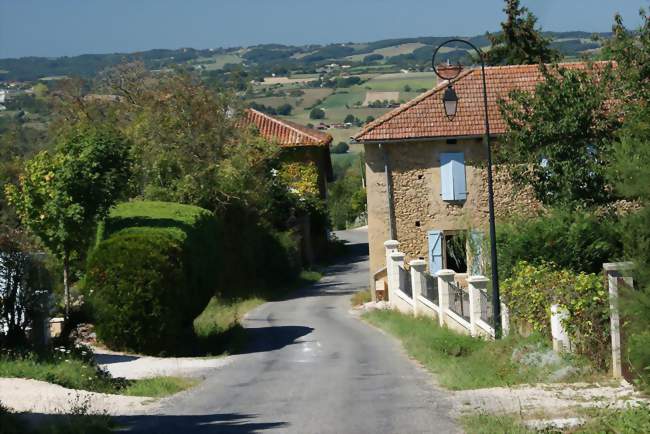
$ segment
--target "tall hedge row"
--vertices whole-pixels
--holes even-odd
[[[200,313],[217,289],[219,262],[216,220],[211,212],[198,207],[162,202],[129,202],[117,206],[98,230],[96,247],[89,257],[85,287],[96,318],[98,335],[109,347],[152,354],[164,352],[177,346],[191,331],[193,319]]]

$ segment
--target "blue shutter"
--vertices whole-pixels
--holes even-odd
[[[428,241],[429,265],[429,273],[434,276],[437,272],[443,268],[442,245],[443,240],[442,237],[442,231],[436,230],[427,231]]]
[[[441,177],[441,195],[443,200],[448,201],[464,201],[467,197],[467,192],[465,166],[463,153],[443,153],[440,155]]]
[[[484,275],[483,264],[483,251],[482,253],[484,233],[478,230],[471,230],[469,236],[470,234],[471,250],[471,261],[469,269],[470,275]]]

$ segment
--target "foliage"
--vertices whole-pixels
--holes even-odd
[[[500,109],[507,126],[507,132],[498,151],[499,158],[506,163],[514,182],[520,186],[531,186],[538,200],[546,204],[571,203],[588,205],[606,203],[611,200],[612,195],[606,181],[607,156],[616,130],[620,125],[620,118],[615,105],[610,104],[611,92],[611,67],[599,65],[585,70],[566,69],[562,67],[542,68],[544,80],[536,86],[535,92],[515,91],[511,93],[509,101],[500,101]]]
[[[516,216],[498,226],[497,235],[497,242],[499,250],[499,270],[501,277],[508,278],[518,262],[523,260],[535,265],[547,262],[553,262],[561,268],[568,269],[574,272],[598,273],[602,271],[602,264],[620,258],[623,253],[618,218],[608,213],[596,214],[586,210],[572,210],[561,208],[553,208],[542,214],[534,217],[526,216]]]
[[[605,283],[600,275],[582,273],[576,274],[570,271],[559,269],[551,263],[544,263],[540,265],[532,265],[522,261],[516,265],[511,277],[503,281],[501,288],[504,299],[509,309],[511,319],[516,323],[528,324],[536,331],[550,337],[550,308],[552,304],[559,304],[569,314],[563,324],[572,341],[577,353],[587,356],[596,367],[604,369],[609,359],[609,308],[608,293],[605,289]]]
[[[334,182],[329,184],[328,193],[328,210],[330,219],[335,229],[344,229],[349,225],[354,223],[358,218],[363,217],[366,211],[366,191],[363,185],[362,173],[357,165],[359,160],[356,157],[348,159],[346,165],[337,171],[342,172]],[[359,158],[363,159],[363,155]]]
[[[464,416],[462,422],[466,432],[473,434],[535,434],[535,431],[528,430],[516,417],[504,415],[497,416],[486,413],[481,413],[477,414]]]
[[[344,154],[348,152],[349,150],[349,145],[345,142],[340,142],[336,144],[336,145],[332,147],[331,152],[335,154]]]
[[[195,207],[155,202],[135,202],[121,205],[107,220],[100,234],[99,241],[88,262],[85,287],[96,318],[98,335],[109,347],[151,353],[157,353],[177,348],[184,337],[191,332],[191,324],[217,289],[219,262],[217,251],[217,228],[212,213]]]
[[[364,314],[363,318],[400,339],[409,356],[415,359],[436,375],[442,385],[453,390],[465,390],[549,381],[552,371],[566,366],[568,362],[562,361],[558,364],[543,367],[534,365],[519,363],[513,355],[516,353],[520,355],[544,349],[543,345],[536,336],[525,338],[513,336],[497,341],[487,341],[470,337],[439,326],[438,321],[430,318],[408,316],[395,311],[386,310],[382,311],[377,310]]]
[[[491,48],[486,54],[486,62],[491,65],[506,65],[549,63],[559,60],[560,56],[558,52],[550,47],[550,40],[544,37],[536,27],[537,19],[526,7],[520,7],[520,0],[505,0],[506,21],[501,23],[502,31],[495,35],[487,34],[491,44]]]
[[[31,338],[32,344],[40,344],[44,343],[44,337],[38,331],[43,329],[42,324],[49,312],[48,299],[51,288],[50,276],[40,256],[29,251],[29,245],[24,240],[24,236],[18,229],[0,233],[0,348],[11,348],[28,344],[27,335],[27,327],[32,329]]]
[[[326,115],[324,110],[320,108],[316,107],[310,111],[309,118],[315,120],[324,119]]]
[[[646,103],[650,100],[650,17],[645,10],[641,9],[639,13],[641,25],[638,29],[631,30],[626,28],[620,14],[616,14],[612,30],[613,36],[604,42],[602,53],[602,58],[614,60],[618,63],[616,83],[623,98],[629,107]]]
[[[25,164],[25,173],[20,177],[18,185],[8,185],[5,189],[10,202],[14,205],[21,220],[63,264],[66,295],[66,315],[69,310],[70,298],[68,277],[71,257],[83,253],[96,222],[107,214],[109,209],[124,191],[131,174],[128,142],[114,130],[84,127],[70,131],[60,139],[54,154],[43,151]]]

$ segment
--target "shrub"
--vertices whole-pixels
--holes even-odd
[[[312,119],[317,120],[324,119],[326,114],[324,110],[316,107],[312,109],[309,116],[311,120]]]
[[[499,270],[504,278],[510,276],[518,261],[526,261],[532,264],[540,264],[551,261],[560,267],[576,272],[597,273],[602,271],[602,264],[614,260],[622,255],[622,248],[619,232],[616,227],[617,219],[609,215],[599,216],[587,211],[575,210],[553,209],[546,214],[535,217],[516,217],[504,224],[499,225],[497,236],[499,248]]]
[[[343,154],[347,153],[349,149],[349,145],[345,142],[339,142],[339,143],[332,147],[332,151],[331,152],[335,154]]]
[[[133,202],[119,205],[98,229],[98,242],[88,261],[85,287],[96,318],[98,335],[110,348],[125,349],[147,353],[159,353],[176,348],[181,340],[192,330],[192,321],[200,313],[216,290],[219,265],[216,251],[217,241],[216,223],[212,213],[201,208],[164,202]]]
[[[502,282],[502,294],[509,309],[512,322],[529,324],[533,329],[550,337],[550,308],[552,304],[558,304],[566,309],[568,316],[564,325],[578,353],[587,356],[596,367],[604,368],[608,359],[609,343],[609,314],[608,295],[601,275],[581,273],[577,274],[569,270],[561,269],[550,263],[534,265],[522,261],[515,266],[511,277]]]

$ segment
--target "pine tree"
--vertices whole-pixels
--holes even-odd
[[[491,65],[535,64],[542,63],[550,63],[560,59],[560,52],[550,47],[551,40],[543,36],[540,29],[536,29],[537,19],[526,7],[522,7],[519,0],[506,0],[506,5],[504,9],[507,18],[501,25],[503,31],[494,35],[488,33],[488,37],[491,43],[491,48],[486,54],[486,62]]]

